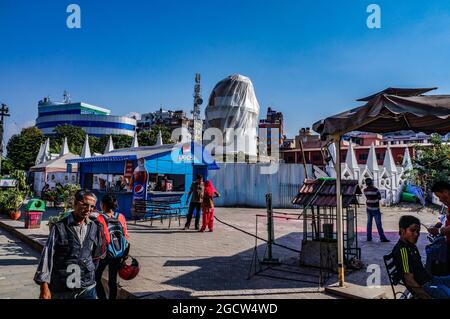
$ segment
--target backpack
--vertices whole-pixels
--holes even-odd
[[[108,245],[108,255],[113,258],[117,258],[124,257],[128,249],[128,243],[124,234],[124,230],[122,225],[119,219],[119,213],[115,212],[111,218],[105,214],[101,214],[103,217],[107,226],[108,231],[110,239],[110,243]]]

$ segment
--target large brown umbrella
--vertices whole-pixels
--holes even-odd
[[[404,96],[385,93],[386,92],[396,92],[390,90],[406,90],[401,94],[414,94],[418,90],[410,89],[396,89],[390,88],[372,96],[361,100],[365,100],[370,98],[366,105],[349,110],[317,122],[313,125],[313,129],[320,134],[324,140],[330,136],[342,135],[348,132],[357,130],[378,133],[383,133],[404,130],[410,130],[418,132],[447,134],[450,130],[450,95],[430,95]]]
[[[345,133],[353,131],[362,131],[378,133],[384,133],[405,130],[410,130],[418,132],[447,134],[450,130],[450,95],[421,95],[433,89],[407,89],[390,88],[358,101],[367,101],[366,105],[340,113],[317,122],[313,125],[313,129],[321,135],[321,139],[334,142],[336,146],[336,170],[337,218],[339,286],[344,286],[343,234],[341,183],[341,166],[340,143],[341,138]]]

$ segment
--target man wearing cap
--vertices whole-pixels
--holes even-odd
[[[384,233],[382,226],[381,218],[381,214],[379,202],[381,198],[381,194],[379,190],[375,187],[372,179],[368,177],[365,181],[367,186],[364,190],[364,194],[366,198],[367,222],[367,241],[372,241],[372,219],[374,219],[377,227],[381,242],[389,242]]]

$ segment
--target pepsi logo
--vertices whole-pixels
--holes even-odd
[[[134,192],[136,195],[140,195],[144,193],[145,189],[142,185],[139,184],[134,187]]]

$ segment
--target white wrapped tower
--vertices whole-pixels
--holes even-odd
[[[260,107],[256,97],[253,85],[249,78],[238,74],[234,74],[224,79],[217,83],[210,95],[207,106],[205,110],[205,128],[215,128],[220,129],[223,133],[224,145],[228,145],[225,151],[228,154],[241,152],[252,157],[257,155],[257,132],[259,111]],[[232,149],[229,145],[234,141],[235,145]]]

